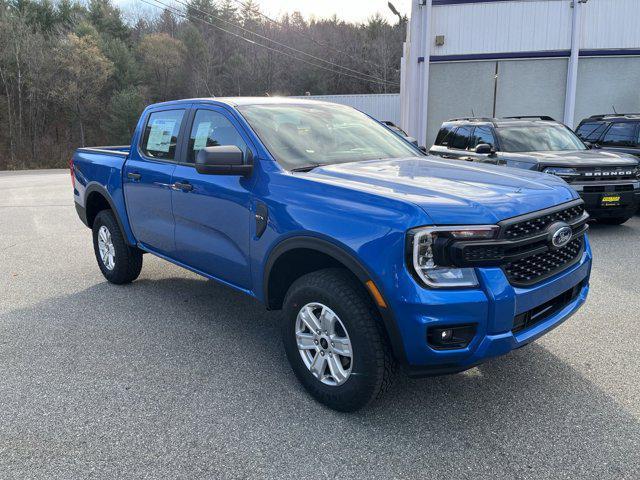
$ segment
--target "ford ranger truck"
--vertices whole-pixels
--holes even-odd
[[[281,98],[219,98],[172,101],[149,106],[142,114],[129,147],[80,148],[74,154],[71,167],[75,204],[81,220],[92,229],[95,257],[105,279],[118,285],[134,281],[140,273],[146,252],[259,299],[268,309],[282,310],[282,346],[297,378],[314,398],[336,410],[353,411],[366,405],[387,388],[399,365],[408,375],[421,376],[460,372],[532,342],[566,320],[584,303],[588,292],[592,256],[586,233],[588,216],[577,193],[558,177],[535,172],[431,157],[368,116],[352,108],[329,103]]]
[[[640,185],[638,159],[629,154],[590,148],[567,127],[549,117],[527,117],[488,118],[467,118],[455,119],[444,123],[430,152],[442,157],[539,171],[561,177],[579,193],[591,218],[601,223],[616,225],[624,223],[635,215],[640,199]]]

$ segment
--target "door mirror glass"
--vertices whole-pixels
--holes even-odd
[[[202,174],[219,175],[240,175],[242,176],[250,174],[252,170],[252,165],[245,163],[244,153],[237,145],[224,145],[222,146],[204,147],[197,153],[195,165],[197,172]]]
[[[476,146],[475,152],[478,154],[489,154],[493,153],[493,147],[490,145],[485,143],[481,143]]]

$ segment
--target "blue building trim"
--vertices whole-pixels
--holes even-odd
[[[486,3],[491,3],[509,1],[514,1],[512,0],[432,0],[432,5],[435,6],[452,5],[463,4]]]
[[[544,51],[499,52],[495,53],[469,54],[439,55],[432,55],[429,62],[473,61],[484,60],[519,59],[550,58],[568,58],[570,55],[570,50],[548,50]],[[625,56],[640,56],[640,49],[594,49],[592,50],[586,49],[579,52],[580,57],[586,57]]]

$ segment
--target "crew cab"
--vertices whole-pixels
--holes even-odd
[[[629,154],[593,149],[582,141],[567,127],[549,117],[534,117],[480,118],[460,118],[443,123],[430,153],[447,158],[500,165],[523,169],[539,171],[559,176],[567,182],[580,194],[591,217],[604,224],[622,224],[631,218],[637,210],[640,194],[638,159]]]
[[[586,233],[588,216],[579,195],[558,177],[490,165],[472,164],[431,157],[369,117],[349,107],[329,103],[281,98],[213,98],[173,101],[149,106],[142,114],[129,147],[79,148],[70,162],[74,197],[79,218],[92,230],[95,256],[104,278],[117,285],[132,282],[141,272],[144,253],[149,253],[259,299],[269,309],[282,309],[282,346],[296,376],[313,397],[336,410],[353,411],[366,405],[388,386],[399,365],[408,375],[419,376],[459,372],[532,342],[574,314],[587,298],[592,256]]]

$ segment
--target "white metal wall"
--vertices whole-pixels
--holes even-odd
[[[435,6],[432,10],[431,32],[434,39],[436,35],[445,35],[445,44],[437,47],[431,39],[431,55],[457,55],[508,52],[562,50],[570,50],[571,20],[571,0],[515,0],[507,1]],[[589,0],[583,7],[582,40],[580,49],[595,49],[610,48],[621,49],[640,48],[640,0]]]
[[[293,98],[312,99],[336,103],[351,106],[370,115],[379,120],[384,121],[391,121],[398,125],[400,124],[400,94],[358,94],[356,95],[321,95],[303,96],[291,97]]]
[[[430,42],[432,46],[431,55],[443,55],[550,50],[565,50],[570,48],[571,9],[568,0],[543,0],[539,1],[513,1],[434,6],[432,10],[432,35],[445,35],[445,44],[437,47],[434,41]]]

